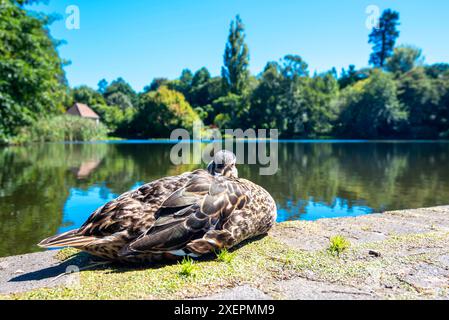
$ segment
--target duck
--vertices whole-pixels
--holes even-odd
[[[191,172],[186,172],[176,176],[164,177],[143,185],[136,189],[125,193],[95,210],[80,227],[42,240],[38,245],[42,248],[51,248],[72,247],[108,261],[131,263],[159,262],[165,260],[173,260],[188,256],[195,258],[224,249],[231,249],[243,241],[266,234],[275,223],[277,211],[276,204],[269,192],[260,186],[248,180],[238,177],[235,154],[226,150],[219,150],[213,157],[206,169],[198,169]]]

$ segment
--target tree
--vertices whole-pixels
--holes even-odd
[[[190,88],[192,84],[193,78],[193,74],[190,69],[183,69],[181,75],[179,79],[180,86],[178,89],[178,91],[182,92],[184,95],[188,94]]]
[[[409,126],[408,135],[414,138],[437,138],[439,133],[438,130],[438,123],[440,120],[437,116],[439,113],[439,107],[442,96],[440,89],[440,85],[438,81],[427,76],[423,68],[417,68],[403,75],[398,80],[398,96],[405,109],[409,114],[408,122]]]
[[[358,70],[355,69],[357,68],[353,65],[349,65],[347,72],[343,67],[342,72],[340,78],[339,77],[338,82],[341,90],[361,80],[363,80],[369,77],[371,69],[365,68]]]
[[[106,104],[110,106],[116,106],[123,110],[130,108],[133,108],[133,105],[129,97],[123,93],[119,91],[113,93],[108,96],[106,100]]]
[[[233,127],[240,127],[246,123],[240,123],[241,119],[247,119],[247,115],[249,107],[249,102],[246,96],[241,96],[231,93],[228,94],[217,99],[213,102],[213,108],[215,116],[214,120],[214,124],[223,129]]]
[[[111,106],[103,104],[93,106],[94,111],[101,117],[101,123],[107,126],[107,127],[112,134],[117,134],[121,136],[128,136],[130,131],[130,124],[134,118],[134,116],[137,112],[135,108],[129,108],[123,109],[117,106],[113,105]]]
[[[107,87],[103,95],[107,101],[109,96],[110,96],[115,93],[120,92],[129,98],[133,106],[137,106],[138,100],[137,94],[134,90],[129,83],[126,82],[123,78],[119,77],[119,78],[111,82]]]
[[[422,65],[423,61],[422,54],[422,50],[416,47],[412,46],[400,46],[396,48],[395,47],[393,55],[389,58],[387,60],[386,66],[386,70],[397,74],[404,73],[408,72],[417,66]]]
[[[333,71],[318,75],[312,78],[308,77],[307,64],[299,55],[287,55],[280,63],[271,62],[267,64],[260,78],[259,83],[252,95],[248,118],[252,127],[257,128],[278,128],[283,137],[315,137],[329,134],[332,128],[332,122],[336,117],[337,113],[335,100],[338,94],[339,87]]]
[[[358,82],[354,86],[346,88],[339,100],[340,111],[341,111],[339,119],[340,123],[337,133],[350,137],[371,138],[384,138],[393,137],[398,135],[407,118],[407,114],[397,97],[397,87],[391,75],[377,69],[368,79]]]
[[[284,77],[290,79],[294,79],[300,77],[306,77],[309,75],[308,68],[308,64],[303,60],[301,56],[297,55],[287,55],[281,60],[283,64],[282,73]]]
[[[93,106],[102,104],[106,104],[106,103],[103,97],[100,93],[89,87],[85,85],[82,85],[71,90],[71,94],[72,102],[68,107],[72,105],[72,104],[76,102],[83,103],[85,104],[93,107]]]
[[[57,55],[56,46],[61,43],[50,37],[48,27],[51,20],[48,16],[40,15],[31,15],[21,6],[30,2],[26,1],[1,0],[0,9],[0,119],[0,141],[6,141],[18,133],[18,129],[31,124],[39,118],[63,112],[67,96],[67,87],[64,72],[62,68],[64,61]]]
[[[432,78],[440,78],[446,76],[444,75],[449,75],[449,64],[447,63],[434,63],[436,64],[428,65],[424,66],[426,74]]]
[[[369,37],[369,43],[373,45],[373,51],[370,57],[369,63],[377,67],[383,68],[385,65],[387,59],[392,55],[396,40],[399,36],[399,31],[396,29],[399,24],[399,13],[390,9],[386,9],[382,14],[379,20],[378,26],[374,27]]]
[[[211,77],[210,73],[207,68],[203,67],[196,72],[193,76],[191,83],[191,87],[189,93],[190,103],[194,106],[202,106],[207,105],[210,101],[208,94],[207,85]]]
[[[269,129],[270,128],[276,128],[280,129],[284,120],[281,113],[280,99],[283,92],[283,83],[284,79],[280,70],[280,65],[276,62],[269,62],[265,67],[263,72],[260,77],[259,84],[252,93],[249,114],[249,127],[253,127],[254,129],[261,128]]]
[[[280,128],[283,133],[289,136],[305,136],[309,134],[305,124],[308,120],[308,115],[306,111],[307,106],[305,100],[305,92],[307,84],[308,72],[308,66],[299,55],[287,55],[281,60],[280,73],[283,77],[282,82],[282,93],[279,98],[279,109],[281,113],[282,123]]]
[[[249,75],[248,69],[249,61],[249,55],[248,48],[245,41],[244,25],[238,14],[233,22],[231,22],[228,39],[225,49],[224,56],[224,65],[222,68],[222,75],[225,87],[230,92],[239,95],[243,93],[246,88]]]
[[[157,91],[161,86],[166,85],[170,82],[169,81],[167,78],[154,78],[149,86],[145,86],[144,89],[144,93],[146,93],[152,91]]]
[[[172,130],[179,128],[192,129],[194,121],[200,120],[198,116],[186,100],[182,93],[172,90],[162,85],[157,91],[152,91],[143,95],[141,105],[137,113],[131,126],[139,137],[157,137],[168,138]]]
[[[103,79],[99,81],[98,85],[98,89],[97,91],[102,94],[104,94],[105,93],[108,86],[108,83],[106,79]]]

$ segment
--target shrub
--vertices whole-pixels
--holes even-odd
[[[141,99],[141,105],[137,113],[131,126],[139,134],[144,137],[158,137],[165,138],[169,137],[172,130],[179,128],[183,128],[191,131],[195,121],[200,121],[199,117],[186,100],[182,93],[168,89],[166,86],[162,86],[156,91],[152,91],[143,95]]]
[[[69,141],[86,141],[101,140],[107,138],[107,129],[102,123],[96,124],[93,120],[69,115],[62,115],[49,118],[44,118],[35,122],[30,126],[23,128],[13,142],[19,144],[31,142],[46,142]]]

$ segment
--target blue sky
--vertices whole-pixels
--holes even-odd
[[[71,65],[65,68],[70,85],[75,86],[86,84],[96,88],[99,80],[105,78],[109,81],[121,76],[139,91],[156,77],[177,78],[184,67],[194,71],[204,66],[214,75],[219,75],[222,62],[222,58],[230,21],[239,13],[246,25],[247,41],[250,51],[250,71],[255,74],[261,72],[267,61],[277,60],[287,54],[299,54],[306,60],[312,72],[328,70],[335,66],[338,70],[351,64],[361,67],[366,67],[371,48],[367,42],[370,31],[365,25],[367,19],[366,8],[370,5],[377,5],[380,9],[391,8],[400,12],[401,20],[399,44],[412,44],[422,48],[427,63],[449,62],[449,0],[397,0],[393,1],[369,0],[316,0],[312,1],[294,0],[126,0],[51,0],[47,5],[39,4],[31,7],[45,12],[61,14],[62,19],[51,26],[52,35],[58,39],[64,39],[68,43],[58,48],[62,57],[71,61]],[[77,5],[80,10],[80,30],[69,30],[65,27],[66,9],[70,5]]]

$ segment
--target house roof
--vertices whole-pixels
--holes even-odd
[[[85,104],[79,103],[75,103],[72,107],[68,109],[66,113],[69,114],[78,116],[86,118],[97,119],[101,118],[90,108],[90,107]]]

